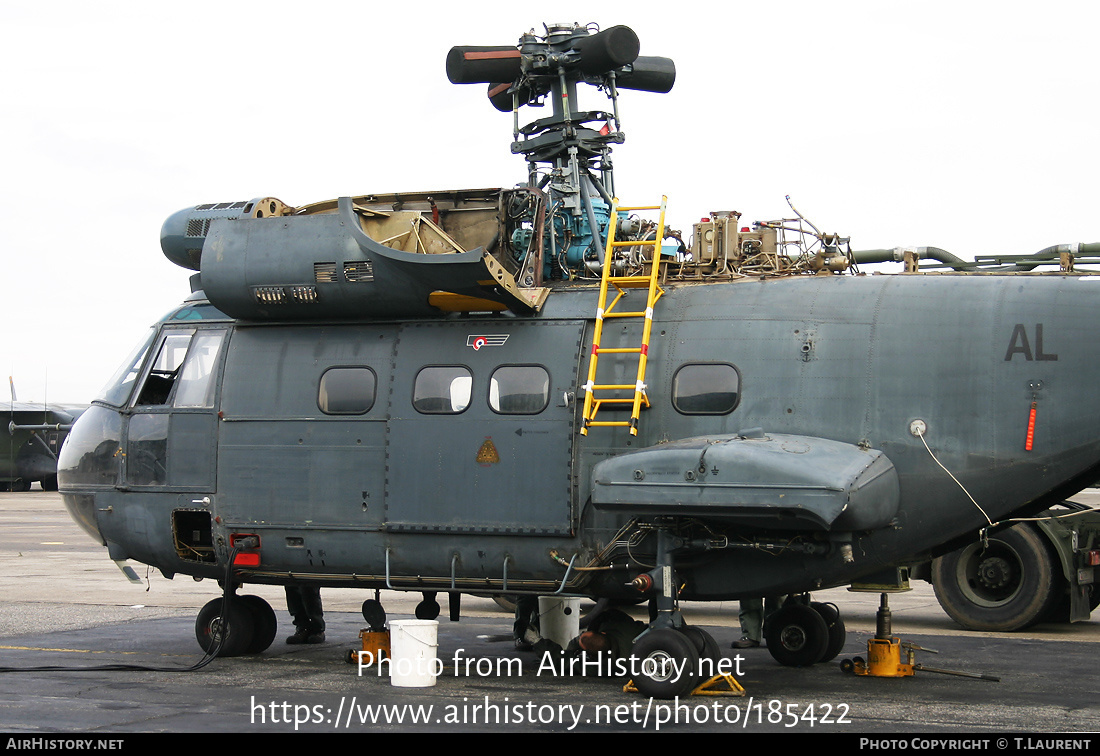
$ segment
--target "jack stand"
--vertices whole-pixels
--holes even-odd
[[[389,630],[373,630],[369,628],[363,628],[358,635],[361,640],[361,652],[354,649],[347,651],[345,659],[349,664],[355,664],[365,666],[371,666],[390,656],[390,635]]]
[[[860,676],[883,677],[912,677],[916,671],[922,671],[996,681],[1001,679],[990,675],[945,670],[928,667],[915,663],[915,651],[939,653],[932,649],[924,648],[908,642],[903,642],[897,637],[891,635],[892,629],[891,614],[888,604],[888,594],[884,592],[881,596],[880,607],[876,615],[876,636],[868,640],[868,660],[858,657],[843,660],[840,665],[842,671]],[[905,662],[900,658],[903,648],[905,652]]]

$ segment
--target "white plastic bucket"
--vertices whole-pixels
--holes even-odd
[[[391,685],[397,687],[431,687],[435,685],[439,664],[437,657],[437,642],[438,622],[434,620],[417,620],[393,620],[389,622],[390,636],[390,675]]]
[[[564,649],[574,638],[580,635],[580,598],[552,596],[539,596],[539,605],[540,635],[555,642]]]

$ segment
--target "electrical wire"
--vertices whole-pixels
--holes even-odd
[[[924,433],[918,429],[915,434],[921,439],[923,445],[937,465],[946,472],[951,479],[958,485],[985,518],[990,528],[993,528],[994,524],[985,511],[978,503],[966,488],[939,460],[929,447],[924,437]]]
[[[1057,515],[1050,515],[1042,517],[1025,517],[1009,518],[993,522],[986,512],[977,502],[961,482],[943,465],[929,447],[922,432],[915,433],[921,440],[929,454],[939,467],[945,471],[959,486],[975,506],[980,511],[987,521],[988,527],[982,529],[982,539],[986,531],[1004,523],[1019,522],[1036,522],[1069,518],[1085,514],[1095,513],[1097,510],[1090,508],[1082,509],[1078,511]]]
[[[188,667],[137,665],[138,664],[110,664],[78,667],[61,665],[48,665],[29,667],[0,667],[0,673],[21,672],[52,672],[127,671],[178,672],[191,672],[200,670],[213,661],[219,654],[225,638],[225,632],[216,635],[201,659],[193,665]],[[226,618],[234,595],[235,584],[232,580],[232,568],[235,558],[241,547],[237,546],[232,551],[227,562],[222,602],[221,616]]]

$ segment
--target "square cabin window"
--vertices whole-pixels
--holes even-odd
[[[368,367],[334,367],[325,371],[320,380],[318,406],[326,414],[364,414],[373,407],[376,391],[376,374]]]
[[[535,365],[517,365],[515,366],[503,366],[494,371],[490,380],[489,404],[494,412],[502,414],[538,414],[547,407],[549,399],[549,374],[543,367]]]
[[[725,363],[684,364],[673,377],[672,390],[672,399],[674,408],[682,414],[692,414],[723,415],[732,412],[739,403],[740,376],[736,368],[732,365]]]
[[[459,366],[434,366],[421,368],[414,381],[413,400],[414,409],[423,414],[459,414],[469,406],[472,390],[472,375],[467,368]]]

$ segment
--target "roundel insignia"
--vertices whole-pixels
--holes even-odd
[[[508,339],[509,334],[499,334],[495,335],[469,335],[467,338],[467,345],[477,351],[484,347],[490,347],[503,346]]]

